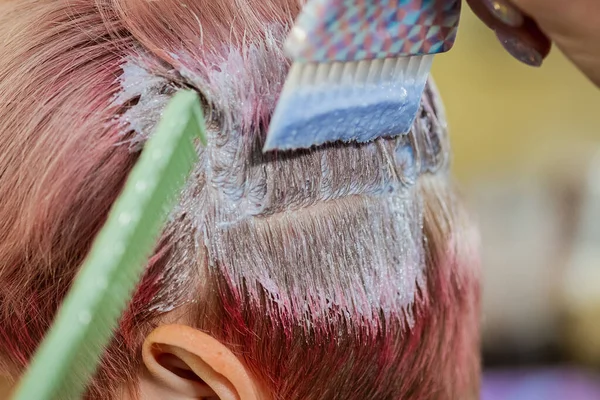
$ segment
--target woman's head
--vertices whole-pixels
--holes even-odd
[[[434,91],[428,88],[411,135],[360,145],[338,144],[290,153],[261,153],[265,131],[289,65],[281,50],[282,40],[301,5],[293,0],[201,0],[181,1],[101,0],[15,0],[0,6],[0,35],[2,46],[0,71],[0,371],[17,379],[40,341],[83,258],[168,99],[180,88],[195,88],[203,98],[209,131],[207,148],[199,150],[200,159],[152,257],[87,396],[91,398],[119,398],[126,387],[132,395],[167,397],[189,389],[188,382],[201,380],[226,394],[236,392],[243,400],[249,384],[273,399],[475,399],[478,385],[478,294],[476,237],[452,191],[447,174],[447,138],[442,113]]]

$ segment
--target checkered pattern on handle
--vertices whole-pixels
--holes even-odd
[[[354,61],[440,53],[450,50],[455,40],[460,14],[461,0],[309,0],[299,16],[286,44],[286,50],[294,61],[303,62]]]

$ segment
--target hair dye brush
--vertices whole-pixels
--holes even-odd
[[[264,150],[305,148],[333,141],[349,141],[366,142],[382,136],[394,136],[408,132],[415,118],[431,66],[433,55],[450,50],[456,37],[461,5],[461,0],[309,0],[299,16],[286,42],[286,52],[294,61],[284,86],[269,128]]]
[[[183,91],[176,94],[167,107],[154,135],[147,142],[139,160],[131,172],[120,196],[113,205],[107,221],[97,236],[88,255],[61,308],[51,329],[38,350],[13,399],[26,400],[77,399],[85,389],[87,381],[95,370],[117,324],[118,319],[128,303],[133,291],[140,279],[146,263],[167,218],[197,158],[195,143],[198,138],[202,144],[206,143],[204,121],[198,95],[190,91]]]

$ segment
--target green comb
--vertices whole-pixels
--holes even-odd
[[[197,94],[191,91],[181,91],[176,94],[166,108],[155,133],[147,142],[139,160],[131,171],[122,193],[114,204],[105,225],[99,233],[50,330],[34,357],[31,365],[19,385],[13,400],[37,400],[78,399],[84,391],[88,381],[96,369],[105,348],[109,342],[119,319],[141,277],[148,258],[151,254],[169,213],[176,203],[179,194],[197,158],[194,142],[198,139],[206,146],[204,118]]]

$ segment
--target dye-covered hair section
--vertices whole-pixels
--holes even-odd
[[[241,299],[244,295],[257,304],[261,302],[263,289],[268,292],[267,313],[274,318],[283,318],[286,323],[317,327],[325,324],[332,312],[342,313],[357,321],[368,321],[374,333],[385,327],[385,320],[396,319],[413,324],[412,305],[420,291],[424,292],[424,261],[422,226],[422,205],[415,184],[421,174],[446,173],[448,145],[443,123],[436,118],[429,89],[414,127],[409,134],[364,144],[330,145],[303,151],[280,153],[263,153],[264,133],[289,66],[281,48],[286,32],[283,26],[271,25],[258,40],[249,43],[246,48],[232,48],[222,55],[212,55],[206,65],[184,53],[171,56],[183,65],[177,71],[188,85],[196,87],[205,98],[210,121],[207,147],[199,150],[201,160],[173,218],[197,236],[197,253],[206,248],[209,270],[224,274]],[[142,141],[148,136],[144,125],[164,104],[162,93],[169,90],[169,83],[152,78],[131,60],[123,65],[121,100],[140,99],[122,118],[137,132],[132,141]]]

